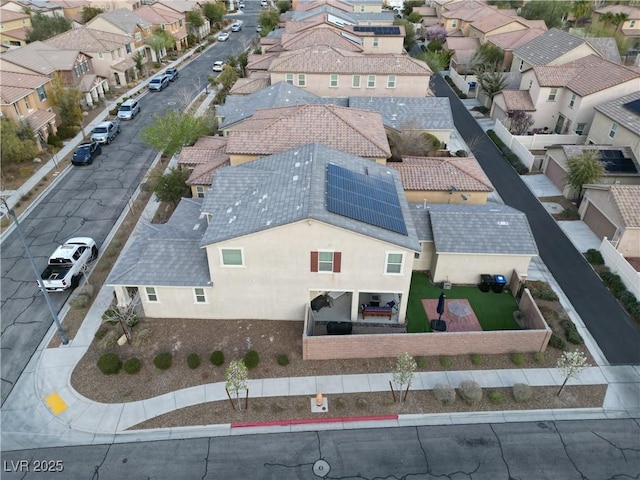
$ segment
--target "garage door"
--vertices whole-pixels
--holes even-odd
[[[545,174],[552,182],[562,193],[566,185],[566,173],[554,160],[550,158],[548,162],[546,167]]]
[[[606,236],[608,239],[612,239],[616,231],[616,226],[606,218],[602,212],[591,203],[590,202],[586,210],[583,220],[597,236],[601,239]]]

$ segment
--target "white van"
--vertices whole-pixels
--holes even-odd
[[[129,120],[134,118],[140,111],[140,107],[138,101],[134,99],[129,99],[123,103],[120,107],[117,115],[119,119],[125,120]]]

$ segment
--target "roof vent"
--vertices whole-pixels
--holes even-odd
[[[298,175],[294,175],[293,177],[293,181],[296,182],[299,178],[299,176]]]
[[[236,216],[232,216],[234,217],[230,218],[228,223],[230,224],[234,222],[236,220]]]
[[[230,214],[232,212],[233,208],[231,207],[229,207],[226,212],[228,214]]]
[[[498,221],[497,224],[503,226],[508,226],[509,224],[509,222],[507,221]]]

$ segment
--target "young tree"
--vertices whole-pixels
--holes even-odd
[[[155,31],[152,35],[146,38],[145,41],[156,53],[158,59],[160,60],[163,56],[163,51],[170,48],[174,47],[176,42],[176,38],[172,34],[165,30],[159,30],[161,29]]]
[[[413,24],[420,23],[420,22],[422,18],[420,14],[416,12],[412,12],[409,16],[408,14],[407,20]]]
[[[28,123],[24,120],[17,123],[4,116],[0,118],[0,129],[2,133],[0,136],[0,155],[1,166],[4,168],[10,165],[29,161],[36,157],[38,151],[33,131]]]
[[[240,396],[240,392],[247,389],[248,375],[248,369],[241,358],[236,360],[231,361],[225,372],[225,386],[228,392],[235,395],[238,408],[238,410],[241,410]]]
[[[216,23],[221,22],[223,18],[226,13],[226,9],[223,3],[213,2],[208,2],[203,4],[203,13],[205,17],[209,19],[212,24]]]
[[[472,68],[477,75],[487,72],[503,71],[502,67],[504,56],[503,50],[489,43],[485,43],[479,47],[472,60]]]
[[[404,2],[403,7],[403,11],[404,15],[408,17],[413,11],[413,8],[416,7],[424,6],[425,2],[421,0],[409,0]]]
[[[78,88],[74,86],[66,85],[61,77],[58,73],[54,73],[49,94],[49,99],[52,105],[58,109],[58,114],[61,120],[60,126],[73,127],[82,125],[83,117],[80,102],[82,95]]]
[[[39,13],[34,13],[31,17],[32,28],[27,31],[26,35],[26,39],[28,43],[45,40],[72,29],[72,22],[63,16],[49,16]]]
[[[160,116],[156,116],[152,124],[144,128],[141,133],[141,138],[147,145],[160,151],[169,156],[172,156],[179,152],[183,146],[192,145],[201,136],[211,133],[213,130],[211,119],[207,117],[195,117],[194,114],[178,112],[171,110]]]
[[[584,369],[591,366],[588,362],[586,356],[578,350],[571,351],[564,351],[557,363],[557,367],[564,377],[564,381],[561,386],[557,394],[559,397],[570,377],[571,378],[578,378]]]
[[[629,16],[628,14],[621,12],[619,12],[614,15],[612,22],[616,27],[615,32],[613,33],[618,33],[620,28],[628,18]]]
[[[400,402],[406,400],[406,393],[403,399],[402,391],[405,384],[407,392],[410,387],[417,365],[415,359],[407,353],[403,353],[398,357],[395,370],[393,374],[393,379],[396,384],[400,392],[399,399]]]
[[[200,28],[205,24],[204,19],[201,13],[197,10],[193,10],[188,12],[187,13],[186,18],[189,26],[189,30],[200,40]]]
[[[83,7],[81,14],[83,23],[85,24],[101,13],[103,13],[103,10],[99,8],[88,5],[88,6]]]
[[[593,183],[597,182],[604,173],[604,167],[599,158],[599,150],[584,150],[580,155],[567,159],[567,165],[568,169],[567,176],[567,180],[569,185],[578,191],[578,198],[582,198],[582,189],[585,184]]]
[[[258,23],[263,28],[261,33],[263,36],[277,27],[279,23],[279,17],[280,15],[279,10],[270,8],[262,11],[259,15],[258,19]]]
[[[524,111],[520,110],[516,110],[509,114],[510,122],[510,132],[515,135],[524,135],[528,130],[535,122],[531,115]]]
[[[153,173],[149,179],[150,188],[155,194],[158,200],[162,202],[170,202],[177,206],[181,199],[189,194],[190,189],[185,182],[189,175],[189,171],[173,168],[165,175],[158,172]]]
[[[433,72],[436,72],[448,69],[449,67],[451,55],[453,54],[453,51],[446,51],[442,50],[440,51],[427,51],[420,54],[415,58],[417,58],[424,61],[429,67]]]
[[[446,29],[440,25],[433,26],[427,27],[425,34],[425,38],[430,42],[435,41],[440,43],[444,43],[446,39],[447,35]]]
[[[237,69],[229,65],[225,65],[222,72],[216,77],[212,77],[210,81],[212,85],[221,87],[226,93],[237,80],[239,76]]]
[[[411,51],[416,45],[415,30],[414,24],[407,20],[401,19],[397,19],[394,21],[394,25],[400,25],[404,26],[405,30],[404,47],[407,52]]]
[[[138,70],[139,74],[142,75],[143,73],[143,57],[140,51],[138,51],[132,57],[134,61],[136,70]]]
[[[506,75],[501,72],[487,72],[478,75],[478,86],[491,100],[499,92],[504,89],[507,83]]]

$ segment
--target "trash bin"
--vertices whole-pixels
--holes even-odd
[[[502,275],[494,275],[493,280],[494,278],[494,284],[493,282],[492,288],[495,293],[502,293],[505,286],[507,282],[506,278]]]
[[[494,278],[492,275],[488,274],[481,274],[481,281],[479,285],[478,284],[479,288],[482,292],[489,292],[494,284]]]

